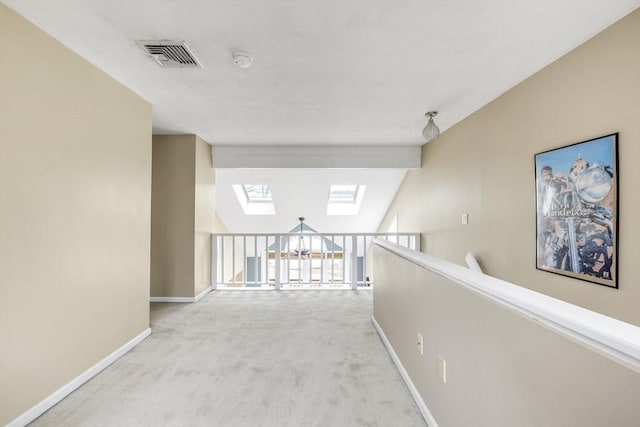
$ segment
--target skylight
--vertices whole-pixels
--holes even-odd
[[[330,187],[327,208],[327,215],[357,215],[363,198],[366,187],[365,185],[348,185],[343,184],[339,185],[331,185]]]
[[[359,185],[331,185],[329,195],[329,203],[355,203]]]
[[[256,185],[250,184],[243,184],[242,187],[244,191],[248,203],[255,202],[271,202],[273,201],[271,193],[270,186],[263,184]]]
[[[232,186],[238,200],[243,210],[246,215],[274,215],[276,214],[272,196],[270,186],[265,184],[236,184]]]

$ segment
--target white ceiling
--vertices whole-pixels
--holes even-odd
[[[195,133],[213,145],[420,145],[425,111],[438,110],[437,122],[443,131],[638,7],[640,0],[341,0],[99,0],[0,0],[152,103],[154,133]],[[169,39],[185,40],[205,68],[197,69],[161,69],[137,45],[136,40]],[[231,59],[234,51],[248,52],[254,59],[254,67],[243,70],[234,67]],[[247,216],[243,225],[221,213],[227,208],[218,209],[231,231],[248,230],[260,226]],[[333,225],[309,224],[320,231],[335,231],[345,228],[334,220]],[[382,214],[376,218],[356,221],[351,226],[364,222],[375,230]],[[302,200],[299,190],[287,190],[297,195],[301,206],[313,206],[316,200]],[[301,209],[286,211],[287,223],[294,223]],[[340,178],[340,170],[329,174],[335,180]],[[236,183],[245,175],[237,171]],[[391,201],[395,188],[385,198]],[[370,187],[368,194],[379,192]]]

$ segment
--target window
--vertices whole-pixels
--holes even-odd
[[[331,185],[329,195],[329,203],[355,203],[358,191],[359,185]]]
[[[270,186],[265,184],[237,184],[232,186],[238,200],[243,210],[246,215],[275,215],[275,205],[274,205]]]
[[[259,202],[272,202],[271,190],[269,185],[259,184],[261,185],[244,184],[242,187],[244,191],[248,203]]]
[[[341,184],[339,185],[332,185],[330,186],[327,210],[327,215],[357,215],[363,198],[366,185]]]

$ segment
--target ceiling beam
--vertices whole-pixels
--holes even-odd
[[[421,146],[288,146],[284,145],[272,146],[212,146],[213,164],[215,168],[299,168],[312,169],[317,168],[328,169],[369,169],[384,168],[417,169],[421,167]]]

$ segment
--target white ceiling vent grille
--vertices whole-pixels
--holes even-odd
[[[186,68],[203,67],[187,46],[184,41],[164,40],[145,40],[138,42],[143,48],[161,67],[168,68]]]

